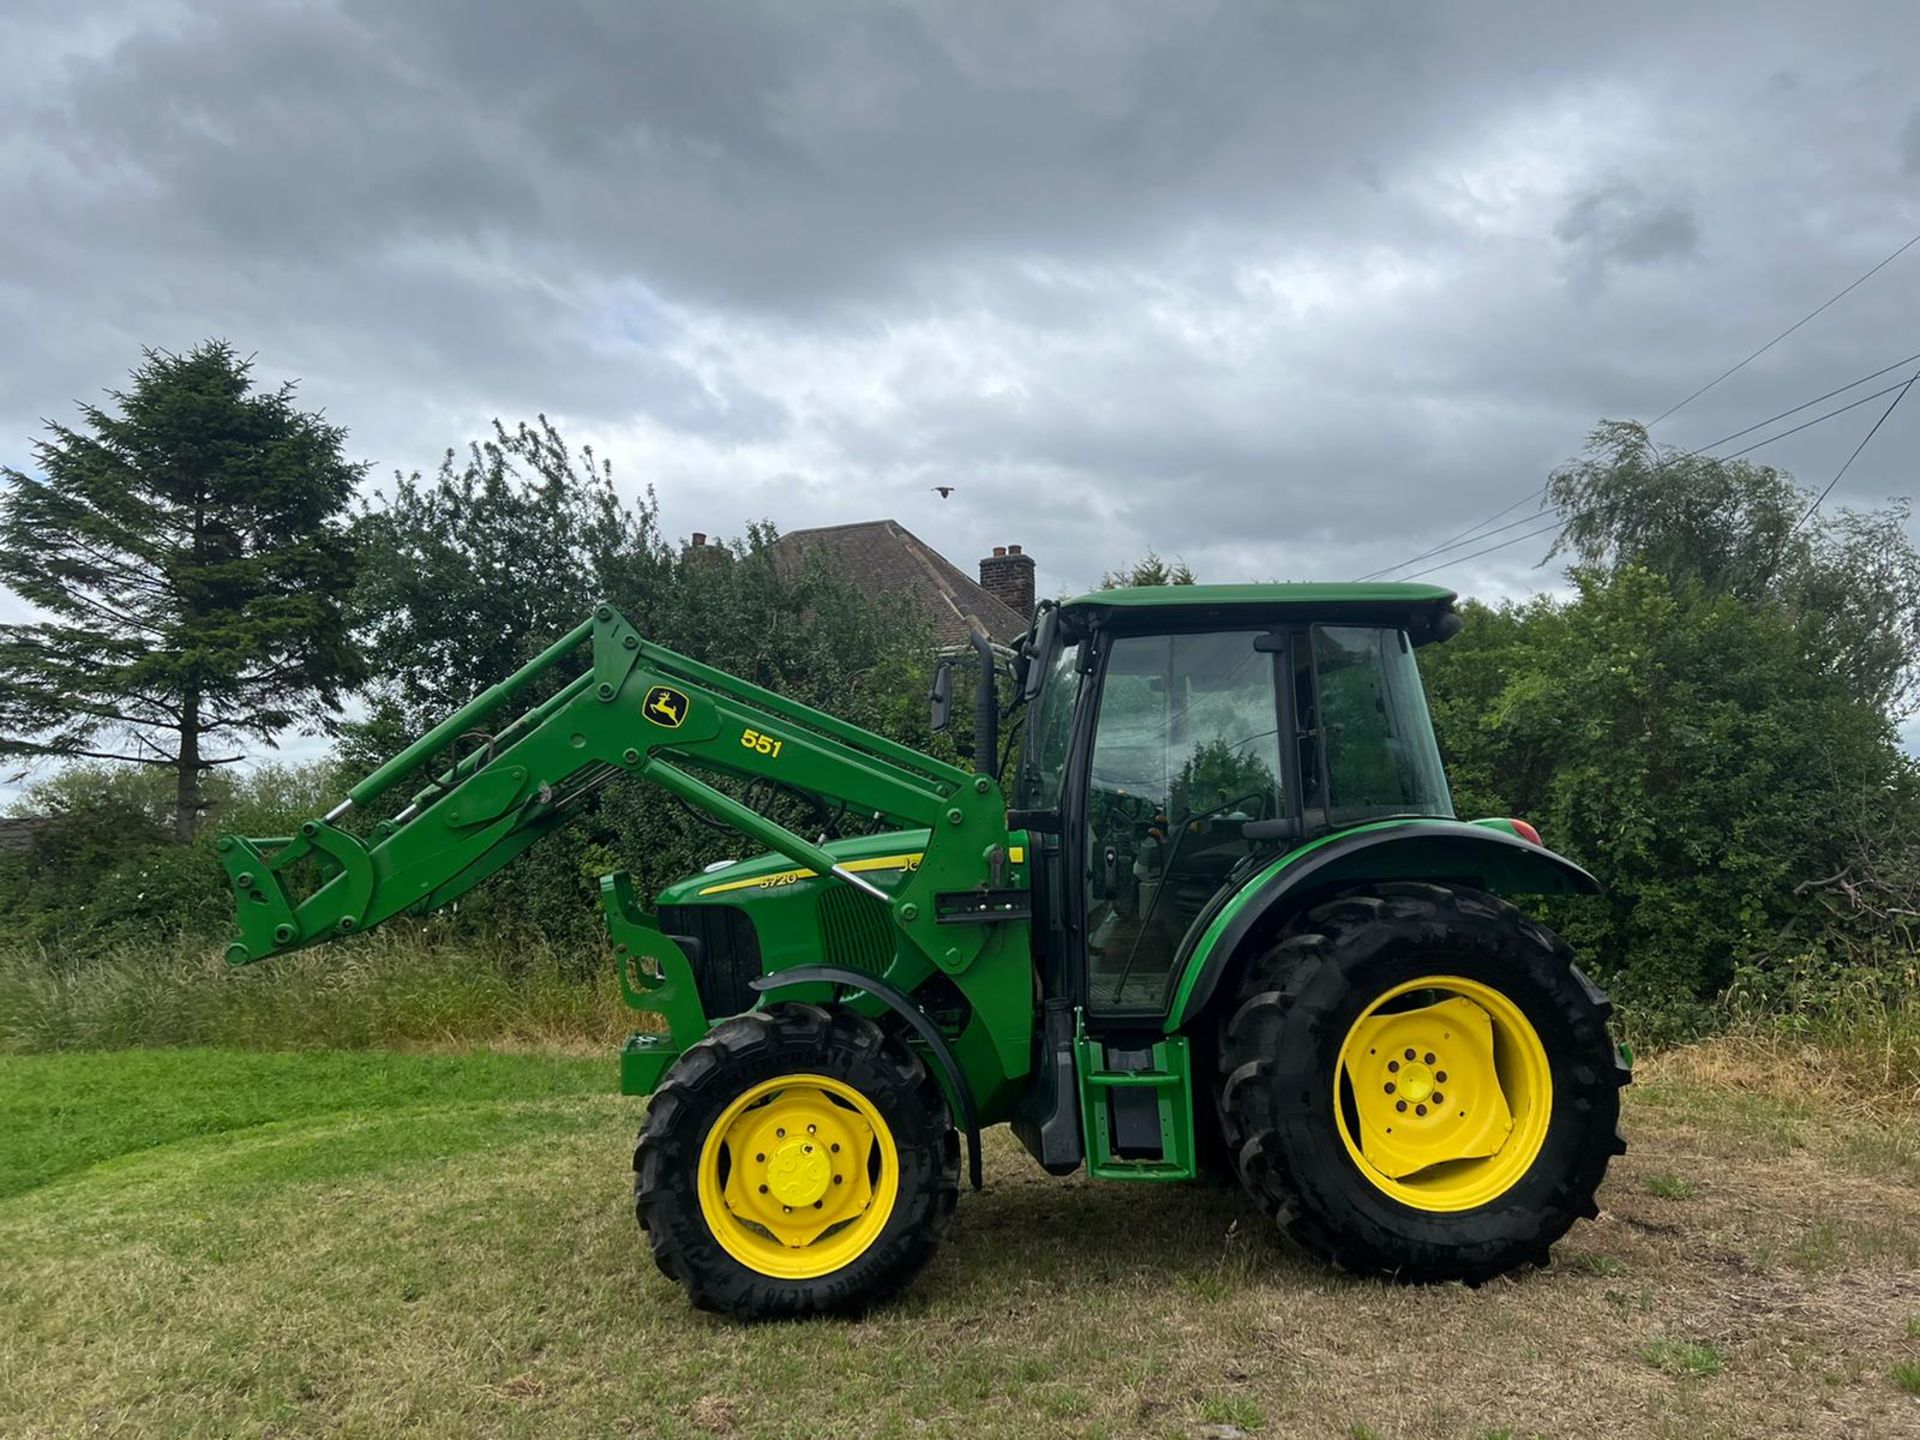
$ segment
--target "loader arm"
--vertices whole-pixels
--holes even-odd
[[[400,913],[442,908],[496,872],[567,817],[570,807],[602,784],[625,776],[650,781],[804,867],[837,876],[891,911],[899,954],[887,973],[899,983],[966,969],[984,945],[991,926],[949,923],[958,916],[984,919],[998,892],[1008,836],[998,784],[645,640],[612,607],[601,605],[593,616],[516,674],[490,689],[354,786],[340,805],[286,837],[221,836],[217,845],[236,897],[236,935],[226,959],[238,966],[369,928]],[[773,780],[931,834],[921,865],[890,892],[837,865],[831,853],[718,790],[696,771]],[[337,823],[430,764],[440,771],[399,813],[362,838]],[[481,727],[589,645],[591,667],[495,732]],[[464,738],[476,747],[458,763],[436,762]],[[618,923],[623,885],[608,886],[609,917]]]

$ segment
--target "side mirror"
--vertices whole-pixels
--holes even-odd
[[[930,728],[933,733],[941,733],[947,730],[951,724],[952,691],[954,660],[951,656],[938,659],[933,676],[930,697]]]
[[[1043,607],[1035,623],[1029,644],[1022,646],[1026,662],[1024,673],[1020,675],[1017,696],[1022,703],[1030,702],[1037,698],[1045,680],[1048,667],[1046,662],[1052,652],[1057,628],[1057,610],[1049,604]]]

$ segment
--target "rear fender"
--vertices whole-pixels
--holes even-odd
[[[1365,881],[1419,879],[1460,884],[1506,896],[1601,893],[1600,883],[1574,862],[1501,829],[1477,823],[1446,820],[1387,821],[1337,833],[1283,855],[1258,872],[1190,931],[1176,960],[1176,994],[1165,1025],[1169,1033],[1187,1028],[1206,1010],[1244,943],[1253,935],[1267,933],[1289,913],[1336,889]]]

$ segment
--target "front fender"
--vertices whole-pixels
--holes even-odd
[[[1310,843],[1273,860],[1191,929],[1174,964],[1178,978],[1165,1029],[1181,1031],[1205,1010],[1243,941],[1268,919],[1331,889],[1361,881],[1415,879],[1464,884],[1500,895],[1599,894],[1600,882],[1574,862],[1506,831],[1471,822],[1423,819],[1381,822],[1343,831]]]

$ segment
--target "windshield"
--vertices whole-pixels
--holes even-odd
[[[1338,824],[1391,815],[1453,816],[1452,804],[1411,645],[1403,631],[1381,627],[1315,626],[1311,632],[1320,714],[1309,729],[1318,735],[1325,760],[1328,817]]]
[[[1272,659],[1255,647],[1260,631],[1123,637],[1115,642],[1107,668],[1091,776],[1092,789],[1135,798],[1191,817],[1237,801],[1264,816],[1278,789],[1279,759]]]

